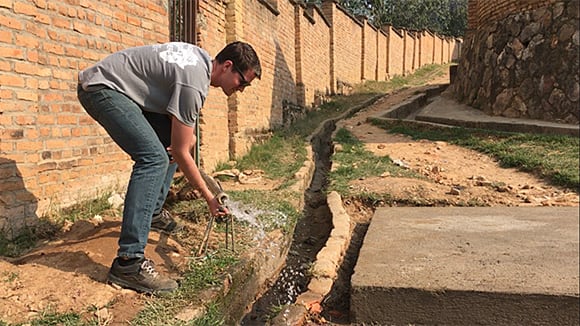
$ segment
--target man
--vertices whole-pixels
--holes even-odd
[[[187,43],[172,42],[163,44],[136,47],[117,52],[79,73],[78,99],[84,108],[108,133],[113,140],[130,156],[134,163],[126,194],[118,251],[108,275],[109,282],[142,292],[150,293],[175,290],[178,286],[175,281],[156,272],[153,262],[143,256],[150,229],[168,232],[175,230],[176,224],[169,213],[162,209],[166,197],[175,172],[178,166],[194,188],[198,189],[206,201],[211,214],[219,215],[228,213],[220,205],[203,180],[191,152],[191,147],[196,143],[194,127],[209,90],[209,86],[218,87],[228,96],[249,86],[253,79],[261,77],[261,66],[257,54],[249,44],[242,42],[233,42],[224,47],[213,60],[203,49]]]

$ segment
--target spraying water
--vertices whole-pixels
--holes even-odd
[[[288,215],[278,211],[261,209],[250,206],[237,201],[229,200],[227,205],[230,213],[234,216],[235,219],[241,222],[246,223],[257,231],[254,240],[263,240],[266,236],[267,230],[271,230],[282,226],[286,224],[288,219]]]

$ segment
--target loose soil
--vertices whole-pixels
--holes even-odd
[[[535,176],[512,169],[504,169],[492,158],[445,142],[417,141],[401,135],[391,134],[366,122],[366,118],[406,99],[414,94],[419,88],[410,88],[388,95],[351,118],[338,123],[338,128],[345,127],[363,142],[368,150],[378,155],[386,155],[405,164],[411,169],[423,175],[423,180],[388,176],[366,178],[352,182],[353,189],[389,194],[399,204],[417,203],[439,205],[464,205],[468,203],[490,206],[579,206],[579,198],[577,193],[558,188]],[[107,271],[116,253],[121,219],[113,213],[88,221],[77,222],[58,239],[46,243],[18,259],[0,258],[0,320],[13,323],[22,322],[50,310],[61,312],[81,312],[110,325],[127,325],[149,298],[129,290],[118,289],[106,284]],[[349,272],[356,260],[357,249],[373,213],[373,208],[350,198],[343,198],[345,207],[353,222],[353,241],[339,278],[329,299],[324,302],[324,311],[318,316],[313,316],[310,323],[324,323],[328,321],[338,324],[348,324],[348,290]],[[187,260],[188,251],[174,240],[152,232],[146,254],[158,264],[159,269],[177,277]],[[188,223],[192,243],[202,238],[205,224]],[[277,182],[266,181],[261,183],[243,185],[245,189],[251,188],[262,189],[277,186]],[[448,75],[432,79],[433,84],[448,84]],[[240,185],[225,182],[221,184],[226,191],[235,188],[240,190]]]

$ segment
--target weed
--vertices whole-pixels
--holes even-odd
[[[218,326],[225,325],[225,321],[223,316],[220,311],[218,306],[215,304],[210,304],[206,309],[206,313],[201,317],[193,321],[193,326]]]
[[[267,177],[284,180],[294,175],[302,165],[306,158],[306,152],[304,140],[297,137],[284,137],[275,134],[270,140],[262,144],[256,145],[251,148],[248,154],[239,159],[234,167],[240,170],[253,169],[259,169],[264,171]]]
[[[4,279],[3,281],[7,283],[11,283],[18,279],[19,275],[17,272],[2,272],[2,276]]]
[[[364,144],[354,137],[348,130],[342,128],[337,131],[334,141],[339,144],[343,147],[333,155],[333,160],[334,169],[329,173],[329,179],[331,183],[329,191],[334,190],[344,196],[353,195],[361,191],[353,191],[349,186],[350,181],[362,178],[377,176],[387,173],[394,176],[409,176],[420,177],[411,171],[403,169],[395,165],[388,156],[380,157],[365,149]]]
[[[16,326],[24,325],[37,326],[87,326],[98,325],[95,320],[84,320],[80,314],[75,312],[61,313],[55,312],[51,309],[47,309],[40,314],[40,316],[34,319],[23,324],[9,324],[1,322],[0,323],[1,326],[7,326],[11,325]]]
[[[20,230],[18,234],[12,238],[8,238],[4,235],[0,233],[0,256],[13,257],[17,257],[21,255],[36,246],[37,242],[42,239],[48,239],[52,238],[57,234],[60,227],[57,225],[45,219],[40,219],[35,225],[26,227]]]
[[[84,201],[67,208],[61,209],[58,215],[59,222],[65,221],[75,222],[81,220],[85,220],[93,218],[96,214],[102,214],[112,209],[111,205],[108,201],[108,199],[111,195],[111,193],[106,193],[96,198]]]
[[[269,317],[268,319],[270,320],[274,318],[284,311],[290,306],[287,304],[284,305],[280,304],[281,305],[277,305],[270,307],[268,315]]]
[[[184,323],[174,318],[176,313],[188,306],[192,302],[192,298],[197,298],[201,290],[220,284],[229,270],[233,269],[239,261],[230,251],[223,250],[198,258],[192,258],[189,264],[189,268],[184,274],[178,290],[174,292],[161,297],[153,298],[149,301],[145,307],[131,323],[135,325],[179,325]],[[213,304],[209,304],[208,309],[201,318],[195,321],[193,325],[223,325],[223,320],[220,316],[219,306]]]
[[[382,123],[374,119],[373,123],[395,133],[405,134],[417,139],[427,139],[435,141],[444,141],[478,151],[496,158],[500,163],[502,167],[517,168],[525,172],[529,172],[548,179],[552,183],[578,192],[580,188],[580,162],[578,155],[580,144],[579,138],[570,136],[502,132],[476,129],[456,128],[443,128],[434,126],[428,128],[396,123]]]

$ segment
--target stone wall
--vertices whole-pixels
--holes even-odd
[[[528,4],[532,9],[524,9],[508,15],[497,21],[483,19],[492,16],[491,11],[479,10],[470,10],[470,15],[474,12],[481,14],[478,19],[471,17],[471,26],[477,28],[468,30],[462,49],[463,53],[459,64],[457,78],[453,85],[453,90],[458,100],[492,115],[520,118],[527,118],[574,124],[579,123],[579,28],[579,1],[534,1]]]

